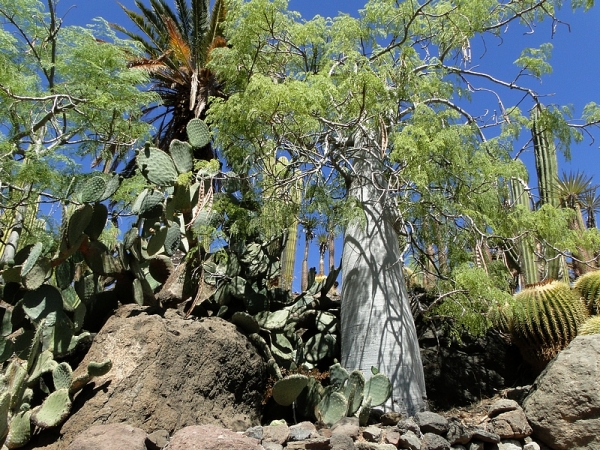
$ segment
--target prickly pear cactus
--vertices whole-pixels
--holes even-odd
[[[273,399],[279,404],[283,406],[289,406],[296,400],[302,391],[308,384],[308,377],[301,374],[292,374],[278,381],[273,385],[272,392]]]

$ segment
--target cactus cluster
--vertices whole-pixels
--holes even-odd
[[[43,318],[40,322],[34,334],[25,359],[13,355],[0,377],[0,443],[9,449],[23,447],[30,439],[33,428],[43,429],[56,426],[63,422],[70,413],[73,396],[78,392],[95,376],[102,376],[110,370],[112,365],[110,360],[99,363],[90,363],[85,374],[73,380],[72,370],[67,362],[55,362],[53,352],[49,349],[44,350],[43,342],[45,330],[44,323],[49,318]],[[51,374],[54,391],[48,392],[48,384],[40,381],[43,374]]]
[[[295,402],[304,402],[305,409],[314,411],[317,419],[330,426],[344,417],[349,416],[358,416],[361,426],[365,425],[370,414],[371,408],[385,403],[391,395],[392,387],[388,377],[374,370],[372,375],[366,382],[362,373],[356,369],[349,374],[338,362],[329,367],[329,378],[330,384],[325,388],[314,378],[301,374],[292,374],[278,381],[273,385],[272,392],[273,399],[282,406],[288,406]]]

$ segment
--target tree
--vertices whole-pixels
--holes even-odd
[[[153,105],[145,111],[151,122],[157,124],[155,140],[160,149],[167,150],[172,139],[186,140],[186,126],[192,118],[204,118],[210,96],[223,96],[222,86],[211,69],[206,67],[211,51],[226,44],[222,35],[221,26],[226,14],[226,6],[224,0],[216,0],[211,11],[209,0],[192,0],[191,4],[186,0],[175,0],[176,12],[163,0],[151,0],[149,8],[140,0],[134,2],[141,14],[123,7],[126,14],[144,35],[138,35],[119,25],[113,25],[114,28],[124,33],[136,42],[140,43],[146,54],[143,58],[138,57],[130,61],[131,67],[147,71],[153,83],[149,89],[157,93],[163,102]],[[207,153],[199,156],[203,159],[213,159],[212,150]]]
[[[105,22],[101,21],[91,28],[65,26],[58,15],[56,1],[17,0],[0,2],[0,15],[2,19],[0,63],[3,69],[0,74],[0,119],[4,133],[0,137],[0,194],[0,228],[3,232],[2,262],[10,262],[18,249],[29,243],[42,241],[47,252],[54,244],[51,226],[61,214],[59,206],[87,177],[73,160],[92,159],[92,165],[102,165],[105,175],[114,170],[133,147],[137,140],[148,132],[148,126],[139,121],[142,108],[157,100],[153,94],[140,94],[137,86],[147,82],[146,74],[127,70],[127,57],[137,53],[136,48],[116,37]],[[39,218],[42,213],[47,220]]]
[[[209,116],[219,130],[218,140],[234,170],[256,176],[257,162],[280,152],[289,158],[289,166],[304,173],[306,186],[317,185],[336,193],[342,188],[348,195],[342,261],[342,365],[369,374],[372,365],[391,377],[394,387],[391,408],[414,413],[426,406],[424,380],[417,339],[402,271],[405,246],[413,256],[427,254],[436,277],[436,288],[444,289],[435,302],[453,312],[456,322],[466,324],[465,316],[482,329],[492,300],[509,296],[505,285],[501,290],[493,273],[492,248],[500,250],[515,241],[510,227],[522,218],[507,208],[508,188],[506,180],[524,176],[523,166],[509,155],[519,131],[532,125],[517,106],[507,107],[499,100],[500,113],[491,119],[468,105],[474,93],[490,91],[490,82],[498,99],[504,90],[523,93],[520,102],[540,103],[534,88],[526,85],[525,74],[537,78],[548,72],[548,46],[525,50],[517,60],[517,73],[507,82],[492,74],[478,71],[471,57],[471,39],[494,38],[519,22],[529,29],[546,17],[555,18],[554,4],[547,1],[461,2],[369,0],[357,18],[345,15],[301,21],[298,14],[288,11],[285,0],[255,0],[232,2],[226,34],[230,48],[215,51],[211,65],[228,85],[228,102],[213,102]],[[581,136],[558,114],[552,115],[564,145]],[[597,109],[589,107],[584,118],[587,125],[597,122]]]

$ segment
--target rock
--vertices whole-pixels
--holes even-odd
[[[446,439],[449,441],[451,445],[458,444],[467,444],[471,440],[472,436],[471,432],[463,423],[456,419],[451,419],[448,423],[448,430],[446,434]]]
[[[451,446],[451,450],[467,450],[467,448],[465,446],[458,444],[457,445],[453,445]]]
[[[419,426],[421,433],[434,433],[440,435],[445,434],[448,430],[449,423],[447,419],[439,414],[433,412],[427,411],[422,412],[418,412],[415,416],[415,421]]]
[[[468,450],[484,450],[485,448],[485,443],[480,441],[473,441],[469,443]]]
[[[169,440],[169,432],[165,430],[158,430],[152,433],[147,436],[146,443],[147,450],[159,450],[163,448],[168,444]]]
[[[521,443],[517,440],[512,440],[508,439],[510,440],[505,440],[497,444],[493,444],[490,446],[490,450],[522,450],[523,447]]]
[[[522,409],[519,406],[518,409],[511,410],[502,413],[491,419],[487,426],[488,431],[492,432],[500,436],[501,439],[521,439],[532,434],[532,430]]]
[[[501,399],[491,405],[488,411],[488,417],[492,418],[502,413],[520,409],[519,404],[515,400],[507,399]]]
[[[263,427],[263,433],[262,442],[272,442],[283,445],[288,439],[291,434],[288,427],[285,423],[280,425],[268,426]]]
[[[261,445],[264,450],[283,450],[283,445],[273,442],[263,442]]]
[[[330,450],[355,450],[354,440],[349,436],[343,435],[333,435],[330,439]]]
[[[398,422],[404,418],[404,415],[400,413],[391,411],[390,412],[386,412],[380,417],[381,425],[386,426],[392,426],[397,425]]]
[[[225,449],[232,450],[262,450],[257,440],[248,437],[215,425],[196,425],[183,428],[178,431],[172,436],[168,449],[173,450],[221,450]]]
[[[445,439],[441,436],[435,433],[428,432],[424,434],[421,444],[421,450],[450,450],[450,443]]]
[[[487,431],[477,427],[471,429],[472,439],[476,439],[488,443],[499,443],[501,439],[498,435],[492,432]]]
[[[523,450],[540,450],[540,445],[535,442],[530,442],[532,443],[528,443],[523,446]]]
[[[397,450],[396,447],[390,444],[380,444],[365,442],[359,442],[355,444],[355,448],[357,449],[364,450]]]
[[[382,435],[382,431],[380,427],[374,426],[373,425],[365,428],[363,430],[362,434],[365,439],[370,442],[378,443],[380,440]]]
[[[330,450],[330,438],[321,437],[319,438],[312,438],[308,440],[295,442],[288,442],[285,448],[291,450]],[[344,450],[346,449],[340,448],[340,450]]]
[[[140,450],[148,450],[145,444],[147,435],[144,431],[126,424],[118,423],[114,424],[93,426],[79,434],[75,438],[68,447],[68,450],[112,450],[117,449]]]
[[[344,435],[349,436],[355,440],[359,436],[360,432],[359,422],[358,418],[354,417],[345,417],[340,420],[334,424],[331,428],[332,435]]]
[[[537,379],[531,392],[524,402],[525,413],[532,427],[537,440],[556,450],[591,450],[600,448],[600,391],[599,387],[600,373],[600,335],[577,336],[547,367]]]
[[[414,432],[409,430],[400,436],[398,444],[399,448],[411,450],[421,450],[421,442],[418,436]]]
[[[244,433],[245,436],[261,441],[263,438],[263,427],[261,426],[255,426],[247,429]]]
[[[317,430],[315,426],[312,422],[305,421],[289,427],[290,435],[290,440],[295,441],[300,441],[308,439],[311,437],[315,437],[318,435]]]
[[[397,431],[389,428],[385,430],[384,443],[392,444],[393,445],[397,446],[399,442],[400,438],[400,433]]]
[[[112,360],[114,368],[104,376],[96,379],[82,390],[74,402],[74,414],[61,426],[62,441],[69,443],[77,434],[93,425],[123,422],[139,427],[148,432],[161,429],[171,433],[184,427],[200,423],[221,425],[234,430],[243,430],[260,422],[261,398],[264,392],[265,366],[264,361],[244,335],[238,332],[234,325],[218,318],[209,318],[197,321],[185,320],[177,315],[174,310],[167,310],[164,318],[146,313],[144,309],[136,305],[126,305],[118,310],[97,335],[87,355],[74,373],[75,377],[83,372],[90,361]]]
[[[419,437],[422,435],[419,426],[412,417],[407,419],[404,419],[398,422],[397,427],[398,431],[402,434],[406,433],[408,431],[412,431],[415,435]]]

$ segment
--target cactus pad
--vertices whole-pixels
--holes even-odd
[[[55,389],[68,389],[72,382],[72,370],[69,364],[64,361],[56,366],[52,372],[52,375]]]
[[[92,205],[86,204],[74,211],[68,221],[67,240],[69,246],[73,246],[78,243],[81,244],[80,238],[92,219],[94,209]]]
[[[272,391],[273,399],[280,405],[285,406],[289,406],[296,400],[298,396],[307,385],[308,383],[308,377],[301,374],[294,374],[277,381],[273,386]]]
[[[377,406],[386,402],[392,394],[392,386],[388,377],[380,373],[378,373],[365,382],[364,387],[364,398],[371,398],[371,406]]]
[[[320,420],[328,426],[331,426],[344,417],[348,408],[347,401],[340,392],[327,391],[317,406],[318,415],[320,416]]]
[[[51,285],[43,285],[35,290],[26,292],[24,296],[22,306],[25,313],[31,320],[36,321],[46,317],[50,312],[62,310],[62,297],[60,291]]]
[[[180,174],[184,173],[189,172],[193,169],[193,155],[192,146],[186,142],[184,142],[174,139],[171,143],[169,148],[169,152],[177,170]]]
[[[100,236],[105,227],[107,221],[108,215],[108,210],[105,205],[100,203],[96,203],[93,207],[93,213],[90,222],[86,228],[85,228],[84,232],[92,241],[97,240]]]
[[[157,148],[147,146],[140,150],[136,157],[137,165],[144,177],[149,181],[159,186],[172,186],[177,182],[178,173],[174,163],[168,154]]]
[[[360,371],[354,370],[349,376],[344,392],[344,394],[348,402],[348,408],[347,415],[349,416],[353,415],[357,412],[363,401],[363,397],[365,389],[365,381],[364,377]]]
[[[72,403],[67,389],[59,389],[59,390],[52,392],[44,401],[41,406],[35,409],[34,410],[31,417],[32,422],[37,426],[43,429],[58,425],[64,421],[69,415]]]
[[[40,258],[32,268],[26,275],[21,277],[21,280],[26,289],[30,290],[34,290],[42,286],[44,282],[50,278],[52,273],[52,269],[51,264],[49,260],[45,258]]]
[[[200,119],[193,119],[188,122],[186,129],[189,142],[192,147],[199,148],[206,146],[210,141],[210,132],[208,127],[204,121]]]
[[[100,202],[105,200],[109,198],[117,191],[120,186],[121,182],[121,177],[117,174],[113,174],[110,178],[106,179],[106,186],[104,191],[101,196],[98,200]]]
[[[79,193],[80,200],[84,203],[91,203],[99,201],[102,197],[106,189],[106,183],[105,179],[101,176],[93,176],[86,180],[84,185]]]
[[[7,448],[12,449],[19,448],[28,443],[31,437],[31,424],[30,419],[31,415],[31,411],[27,410],[25,411],[21,411],[13,416],[10,424],[10,428],[8,435],[4,444]]]
[[[272,312],[266,311],[256,314],[256,319],[261,327],[266,329],[272,331],[282,330],[285,326],[290,315],[290,312],[287,310],[280,310]]]
[[[25,276],[34,266],[38,259],[41,255],[43,250],[43,246],[41,242],[38,242],[32,246],[30,250],[26,260],[23,262],[21,270],[21,276]]]
[[[146,193],[146,194],[141,202],[139,209],[139,213],[140,217],[145,218],[152,218],[162,216],[163,208],[164,194],[159,191],[153,190]]]
[[[87,373],[92,377],[99,377],[104,375],[110,371],[112,367],[112,361],[108,359],[101,362],[89,362],[87,369]]]
[[[181,232],[179,228],[175,222],[169,222],[169,226],[167,228],[164,244],[164,253],[168,256],[172,256],[178,249],[181,242]]]
[[[236,312],[232,315],[231,322],[239,327],[247,333],[250,334],[259,332],[260,328],[255,318],[249,314],[245,312]]]
[[[329,372],[330,384],[338,391],[342,389],[345,383],[349,376],[349,375],[346,369],[342,367],[338,362],[329,367]]]
[[[173,263],[169,257],[164,255],[157,255],[150,259],[148,263],[148,267],[150,275],[157,281],[160,283],[165,283],[170,275],[173,273],[174,267]]]

